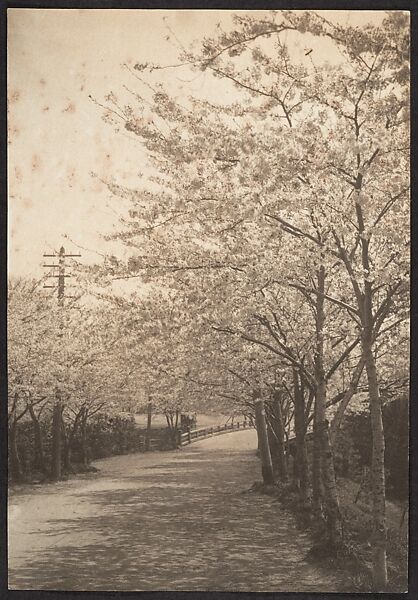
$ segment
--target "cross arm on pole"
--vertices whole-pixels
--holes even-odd
[[[43,254],[43,257],[64,257],[81,257],[81,254],[61,254],[57,253],[55,254]]]

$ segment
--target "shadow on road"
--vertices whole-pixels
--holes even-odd
[[[336,581],[302,560],[309,546],[306,537],[297,531],[292,517],[268,497],[244,493],[258,476],[259,465],[254,450],[235,452],[231,449],[211,449],[209,456],[198,444],[177,454],[166,455],[158,466],[138,467],[128,472],[122,472],[102,489],[70,489],[74,503],[88,506],[89,514],[48,520],[42,532],[27,533],[43,539],[42,548],[14,569],[11,562],[9,574],[11,588],[18,589],[103,590],[151,590],[324,591],[337,589]]]

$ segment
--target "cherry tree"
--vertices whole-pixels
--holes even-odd
[[[17,448],[18,424],[26,415],[30,416],[34,425],[35,441],[35,453],[37,465],[41,471],[46,472],[46,468],[40,424],[40,416],[48,410],[53,396],[54,380],[49,368],[50,361],[54,351],[51,335],[56,324],[56,311],[46,303],[40,288],[42,282],[32,280],[9,280],[8,298],[8,383],[9,405],[8,421],[11,468],[17,478],[23,476]]]
[[[121,340],[120,311],[106,309],[102,306],[90,306],[78,301],[61,305],[42,289],[42,281],[20,280],[10,279],[8,294],[8,365],[9,411],[8,416],[11,469],[18,479],[23,475],[18,452],[18,424],[24,419],[30,418],[33,426],[36,467],[46,475],[52,471],[53,476],[61,477],[61,459],[66,470],[71,470],[71,450],[74,437],[79,429],[81,433],[83,459],[86,463],[86,427],[88,419],[99,411],[120,412],[126,409],[128,384],[132,384],[132,370],[127,369],[126,352]],[[44,446],[45,428],[50,426],[53,440],[52,462],[51,469],[46,463]]]
[[[384,459],[384,436],[381,413],[381,399],[375,351],[379,334],[395,330],[406,316],[408,283],[408,150],[408,18],[403,12],[389,13],[379,26],[354,27],[337,25],[312,12],[277,11],[264,18],[237,15],[231,29],[202,40],[198,50],[182,52],[179,67],[213,74],[215,91],[220,85],[233,87],[239,100],[224,105],[211,98],[170,94],[158,80],[161,70],[157,65],[136,65],[135,74],[142,87],[133,104],[123,104],[113,91],[107,98],[107,119],[134,134],[147,150],[154,172],[140,189],[127,189],[113,181],[106,181],[115,198],[130,202],[121,230],[110,238],[122,241],[133,254],[125,261],[110,256],[102,268],[106,278],[158,279],[164,287],[194,294],[206,311],[208,288],[219,310],[214,326],[224,327],[252,339],[255,324],[275,341],[256,340],[286,361],[293,373],[294,397],[300,399],[300,387],[309,382],[315,402],[315,423],[321,430],[326,423],[327,391],[326,362],[333,356],[332,375],[336,374],[354,349],[362,349],[340,404],[340,416],[355,391],[364,368],[366,374],[373,435],[373,568],[375,589],[383,590],[387,582]],[[253,312],[254,323],[244,329],[243,311],[249,310],[248,295],[271,286],[273,280],[292,288],[303,294],[315,317],[313,344],[309,351],[310,370],[283,345],[282,321],[271,321],[257,310]],[[348,336],[340,356],[324,351],[331,312],[338,307],[338,324],[350,322]],[[284,246],[297,264],[306,261],[310,268],[283,274],[281,262],[276,262]],[[320,46],[340,56],[331,64],[319,53]],[[302,55],[294,48],[308,39],[313,51]],[[332,490],[332,464],[323,470]],[[225,321],[239,314],[240,329]],[[242,291],[245,299],[240,306],[232,289]],[[320,442],[326,456],[327,435]]]

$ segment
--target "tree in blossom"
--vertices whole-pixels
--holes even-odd
[[[108,280],[137,278],[142,285],[148,281],[182,296],[187,317],[198,332],[202,321],[219,333],[223,331],[271,351],[292,376],[295,428],[302,440],[303,422],[309,415],[305,403],[314,403],[313,422],[318,435],[316,470],[325,485],[328,522],[338,522],[338,505],[327,428],[327,407],[339,401],[330,441],[365,371],[373,435],[372,477],[374,530],[373,541],[373,573],[375,590],[383,590],[387,582],[385,502],[384,439],[377,347],[401,328],[408,311],[409,244],[408,19],[403,12],[389,12],[379,26],[356,27],[336,25],[313,12],[272,11],[266,18],[236,15],[232,28],[200,41],[198,49],[181,53],[178,67],[212,75],[214,89],[233,89],[236,100],[224,104],[212,98],[170,93],[161,81],[162,67],[148,64],[135,65],[135,74],[142,86],[133,103],[124,105],[113,91],[107,98],[107,119],[133,134],[148,152],[152,173],[138,189],[128,189],[109,179],[106,183],[116,199],[129,203],[120,230],[110,238],[121,241],[132,254],[126,261],[108,256],[99,274]],[[330,63],[316,51],[320,44],[339,57]],[[288,313],[297,312],[301,302],[303,318],[290,336],[294,321]],[[294,47],[308,39],[313,51],[299,55]],[[335,391],[345,371],[349,373],[342,390]]]

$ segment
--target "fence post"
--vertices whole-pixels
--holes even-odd
[[[259,397],[259,393],[256,389],[253,394],[255,403],[255,409],[256,425],[259,442],[259,446],[261,454],[262,472],[263,480],[265,484],[273,484],[274,482],[273,468],[269,444],[264,405],[264,401]]]
[[[177,438],[177,447],[182,447],[182,439],[181,434],[182,436],[182,431],[179,429],[178,428],[176,432]]]

